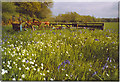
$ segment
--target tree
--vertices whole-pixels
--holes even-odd
[[[13,2],[2,2],[2,22],[3,20],[6,24],[10,18],[11,20],[11,16],[14,15],[18,15],[18,13],[16,11],[16,7]]]
[[[48,8],[52,7],[53,3],[52,5],[52,2],[42,2],[44,3],[40,2],[16,2],[15,4],[17,7],[18,12],[24,14],[29,15],[31,17],[36,18],[34,17],[41,18],[42,19],[48,17],[46,16],[50,16],[51,12],[52,11]]]

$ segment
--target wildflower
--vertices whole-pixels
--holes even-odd
[[[39,74],[42,75],[42,73]]]
[[[39,67],[37,71],[39,72],[40,71]]]
[[[91,71],[91,69],[88,70]]]
[[[105,74],[108,76],[109,76],[109,74]]]
[[[12,80],[16,80],[14,77]]]
[[[28,66],[27,68],[24,69],[29,70]]]
[[[34,65],[37,66],[37,64]]]
[[[53,32],[51,32],[55,35],[57,33]]]
[[[45,76],[44,72],[43,75],[44,76]]]
[[[68,74],[65,75],[68,76]]]
[[[58,72],[61,66],[59,64],[58,68]]]
[[[110,61],[111,63],[111,58]]]
[[[96,75],[97,74],[97,70],[96,72],[94,72],[92,76]]]
[[[115,65],[114,68],[116,68]]]
[[[25,74],[24,75],[23,73],[22,78],[25,78]]]
[[[42,51],[42,49],[39,50]]]
[[[107,34],[106,37],[109,37]]]
[[[70,61],[68,60],[66,60],[65,64],[70,64]]]
[[[115,42],[112,42],[113,45]]]
[[[3,60],[3,65],[5,63]]]
[[[30,61],[30,64],[34,64],[35,63]]]
[[[109,58],[109,56],[107,59],[108,62]]]
[[[21,77],[19,80],[22,81]]]
[[[8,71],[3,69],[2,68],[2,73],[0,74],[5,75],[3,74],[8,73]]]
[[[108,65],[105,67],[108,68]]]
[[[53,81],[52,77],[50,80]]]
[[[107,62],[104,67],[103,65],[103,71],[107,65]]]
[[[59,46],[56,47],[59,48]]]
[[[72,77],[74,75],[69,75]]]
[[[66,69],[61,69],[64,70]]]
[[[61,36],[61,33],[60,34]]]
[[[26,64],[27,63],[30,61],[26,60]]]
[[[40,68],[43,70],[43,67]]]
[[[11,67],[10,65],[9,69],[13,68]]]
[[[21,70],[21,68],[18,69]]]
[[[97,39],[95,39],[95,41],[100,41]]]
[[[36,68],[33,69],[36,70]]]
[[[43,63],[41,63],[41,66],[43,66]]]
[[[73,37],[73,38],[77,36],[76,35],[74,36]]]
[[[46,80],[45,77],[44,80]]]
[[[49,72],[49,70],[46,71]]]
[[[25,62],[25,59],[23,59],[22,62]]]

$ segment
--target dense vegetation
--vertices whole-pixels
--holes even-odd
[[[31,29],[27,29],[27,31],[17,32],[18,31],[13,31],[11,26],[7,26],[3,27],[2,42],[2,79],[5,80],[41,80],[39,81],[48,80],[46,81],[53,80],[75,80],[73,81],[80,80],[110,80],[118,80],[118,65],[119,67],[118,60],[118,23],[105,23],[105,27],[104,31],[100,30],[91,31],[87,29],[78,29],[80,30],[74,29],[50,30],[40,30],[32,31]],[[9,32],[7,31],[10,30]]]
[[[65,14],[61,14],[57,16],[52,16],[51,17],[52,13],[49,8],[53,6],[53,2],[28,2],[30,3],[22,2],[3,2],[2,5],[2,21],[6,24],[8,24],[9,21],[13,15],[17,17],[21,16],[24,21],[35,18],[36,19],[38,19],[42,21],[59,22],[65,22],[63,23],[70,22],[105,22],[104,29],[105,30],[90,30],[85,28],[83,29],[75,29],[75,28],[56,30],[50,29],[37,30],[33,31],[32,29],[26,27],[26,31],[15,31],[12,29],[12,25],[7,25],[3,25],[2,30],[2,34],[0,37],[2,36],[2,41],[1,39],[0,45],[2,53],[2,80],[8,80],[6,81],[17,80],[25,80],[33,81],[38,80],[36,81],[62,80],[86,81],[95,80],[105,81],[112,80],[117,80],[118,82],[119,63],[118,65],[119,60],[118,47],[119,42],[118,41],[118,18],[96,18],[92,16],[82,16],[75,12],[69,12]],[[41,23],[40,27],[44,27]],[[59,27],[58,25],[55,27]]]

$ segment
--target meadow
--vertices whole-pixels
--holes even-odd
[[[118,38],[118,23],[105,23],[105,29],[103,30],[94,30],[94,31],[86,29],[73,29],[51,30],[38,30],[32,31],[31,29],[27,29],[27,31],[17,32],[18,31],[13,31],[11,26],[3,26],[2,29],[2,40],[1,44],[2,54],[2,80],[12,81],[13,80],[35,81],[53,81],[51,80],[58,81],[85,81],[98,80],[100,81],[119,80],[119,73],[118,75],[119,69],[119,63],[118,65],[119,60],[118,45],[119,45]]]

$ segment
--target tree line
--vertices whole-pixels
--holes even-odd
[[[22,16],[23,18],[23,20],[28,19],[28,20],[33,18],[38,19],[42,21],[58,22],[118,22],[118,18],[96,18],[93,16],[87,15],[89,16],[81,15],[77,14],[79,13],[73,12],[68,12],[64,14],[60,14],[57,16],[53,16],[52,14],[52,10],[51,12],[50,7],[51,9],[54,3],[52,2],[2,2],[2,21],[6,23],[10,20],[12,16],[18,16],[16,17]]]

